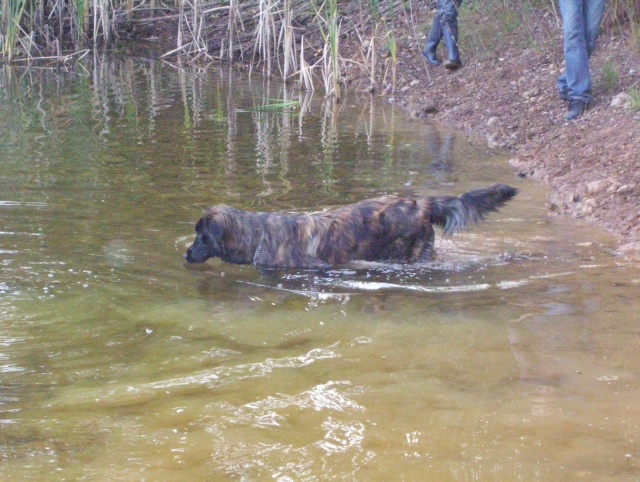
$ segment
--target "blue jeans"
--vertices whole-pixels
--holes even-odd
[[[437,18],[441,23],[450,20],[456,21],[458,16],[458,10],[463,0],[437,0]]]
[[[592,84],[589,66],[589,59],[595,47],[605,7],[605,0],[560,0],[559,4],[563,22],[563,42],[565,61],[565,72],[557,81],[558,90],[567,94],[572,99],[577,99],[587,102],[592,99]]]

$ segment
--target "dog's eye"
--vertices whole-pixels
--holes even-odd
[[[202,239],[204,243],[210,246],[215,246],[216,244],[216,240],[210,233],[206,232],[204,232],[202,236]]]

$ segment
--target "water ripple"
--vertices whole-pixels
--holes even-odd
[[[308,365],[320,360],[336,358],[340,356],[332,348],[322,348],[318,349],[314,349],[303,355],[297,357],[273,358],[269,358],[262,362],[220,367],[199,374],[162,381],[150,383],[148,386],[153,389],[163,389],[183,386],[202,385],[207,385],[213,388],[229,381],[235,381],[264,376],[280,368],[297,368]]]

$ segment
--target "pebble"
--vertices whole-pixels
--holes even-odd
[[[637,190],[637,185],[633,184],[627,184],[619,187],[616,191],[619,194],[628,194],[633,192]]]
[[[625,92],[622,92],[613,97],[613,98],[610,103],[610,107],[612,108],[621,107],[625,107],[631,103],[632,99],[631,95]]]
[[[588,193],[592,195],[597,194],[605,190],[611,185],[611,181],[608,179],[602,179],[600,180],[593,181],[586,183],[586,188]]]

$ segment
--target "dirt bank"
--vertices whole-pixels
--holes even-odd
[[[446,71],[442,66],[428,68],[428,78],[423,62],[415,48],[402,49],[399,56],[396,90],[392,92],[387,84],[379,92],[417,117],[426,117],[461,130],[481,135],[491,149],[505,149],[511,158],[509,162],[520,175],[543,180],[554,190],[548,204],[550,215],[568,215],[600,225],[619,237],[620,251],[635,257],[640,255],[640,112],[632,109],[628,103],[615,106],[611,103],[618,94],[629,92],[633,85],[640,85],[640,55],[629,48],[613,32],[604,31],[599,40],[597,50],[591,61],[595,100],[583,116],[574,122],[565,122],[566,104],[558,99],[555,82],[562,68],[561,32],[558,26],[557,36],[548,40],[547,44],[524,50],[511,47],[482,57],[462,54],[465,67],[455,72]],[[619,80],[607,92],[603,76],[604,62],[614,65]]]

